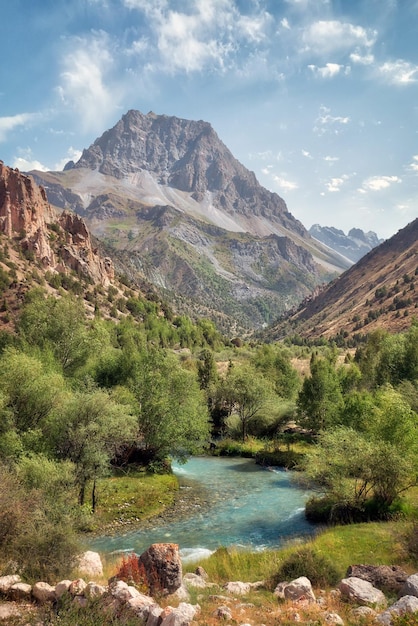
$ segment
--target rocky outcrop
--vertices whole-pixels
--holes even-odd
[[[362,605],[381,608],[386,606],[387,603],[386,598],[382,591],[376,588],[369,582],[359,578],[351,577],[342,580],[339,585],[339,590],[341,591],[342,597]]]
[[[85,223],[78,215],[66,212],[59,217],[49,203],[44,187],[37,185],[32,177],[23,174],[16,169],[9,168],[0,160],[0,232],[4,233],[9,239],[18,241],[21,249],[32,256],[27,255],[28,260],[32,257],[40,260],[46,270],[64,272],[72,270],[95,283],[107,286],[114,277],[113,262],[108,258],[102,258],[92,243],[92,239]]]
[[[391,566],[383,565],[375,566],[358,564],[360,565],[351,565],[347,571],[347,577],[353,577],[360,578],[369,582],[374,586],[383,591],[398,593],[406,582],[409,575],[403,569],[398,566]],[[403,595],[407,595],[405,592]]]
[[[109,257],[102,258],[97,249],[93,247],[91,237],[84,220],[76,214],[65,211],[59,216],[59,223],[64,230],[66,243],[60,248],[60,256],[66,267],[72,268],[77,274],[81,274],[91,279],[93,283],[99,283],[107,287],[114,278],[114,268],[113,263]]]
[[[48,202],[44,188],[36,185],[32,177],[21,174],[19,170],[9,168],[0,160],[0,230],[10,239],[15,237],[20,239],[20,244],[23,249],[34,253],[36,257],[40,259],[45,267],[55,267],[55,256],[50,245],[47,224],[55,221],[55,214]]]

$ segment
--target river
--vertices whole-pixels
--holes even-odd
[[[179,479],[181,497],[187,501],[189,492],[193,503],[186,516],[182,515],[170,522],[166,519],[158,520],[149,527],[141,528],[117,535],[98,537],[91,542],[91,548],[102,553],[123,552],[134,552],[139,554],[151,544],[158,542],[171,542],[179,544],[182,560],[195,560],[209,555],[219,547],[233,546],[255,550],[278,547],[291,537],[313,533],[313,526],[306,521],[304,515],[304,505],[309,493],[295,486],[292,480],[292,473],[278,468],[261,468],[251,460],[239,458],[193,457],[184,465],[174,465],[174,470]],[[200,495],[196,501],[196,492]]]

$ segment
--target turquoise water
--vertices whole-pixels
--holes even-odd
[[[139,554],[151,544],[158,542],[171,542],[179,544],[182,559],[193,559],[208,555],[219,547],[234,546],[259,550],[270,547],[278,547],[291,536],[312,533],[314,528],[304,518],[304,504],[309,494],[295,486],[292,480],[292,473],[278,468],[263,469],[256,465],[253,460],[205,457],[190,458],[186,465],[174,466],[174,470],[179,478],[183,497],[187,497],[187,490],[198,489],[201,494],[201,501],[186,518],[169,523],[157,521],[152,528],[141,529],[114,536],[105,536],[95,539],[90,547],[102,553],[125,551]]]

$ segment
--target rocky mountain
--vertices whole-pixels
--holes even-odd
[[[54,272],[74,271],[92,282],[107,286],[114,277],[113,262],[108,258],[102,258],[93,246],[90,235],[84,222],[79,216],[65,212],[58,214],[49,204],[44,188],[36,185],[32,177],[24,175],[16,169],[11,169],[0,160],[0,231],[9,241],[17,240],[21,249],[27,258],[37,258],[44,268]],[[61,235],[59,245],[52,246],[52,240],[56,241],[58,234]]]
[[[318,224],[314,224],[309,230],[310,235],[314,238],[345,257],[354,264],[376,246],[383,242],[383,239],[379,239],[375,232],[371,231],[365,232],[358,228],[352,228],[347,235],[342,230],[327,226],[323,227]]]
[[[290,334],[312,339],[317,339],[321,337],[334,338],[338,341],[355,339],[377,328],[385,328],[393,333],[406,330],[417,315],[418,301],[418,218],[395,235],[372,250],[346,272],[304,301],[297,311],[283,319],[273,326],[269,334],[270,338],[278,339]]]
[[[50,202],[60,209],[72,209],[84,218],[93,234],[104,242],[124,272],[134,279],[136,275],[144,276],[161,289],[177,308],[195,316],[212,316],[225,331],[261,326],[298,303],[316,287],[350,266],[348,260],[311,237],[302,224],[292,216],[282,198],[262,187],[254,175],[235,159],[207,122],[186,120],[152,113],[145,114],[130,110],[112,129],[108,130],[85,150],[77,163],[69,162],[63,172],[33,172],[34,176],[46,189]]]

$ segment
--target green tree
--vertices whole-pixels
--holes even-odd
[[[50,436],[54,444],[54,449],[58,458],[70,460],[75,466],[75,478],[79,491],[79,502],[82,506],[85,501],[85,494],[88,483],[92,481],[91,504],[94,512],[96,500],[96,480],[109,472],[110,461],[117,456],[121,448],[126,445],[130,445],[137,435],[137,425],[135,417],[130,413],[127,405],[119,404],[113,401],[109,393],[103,390],[93,389],[70,394],[50,422]]]
[[[223,391],[225,400],[231,408],[231,416],[236,416],[239,421],[242,441],[245,441],[249,433],[250,424],[260,417],[270,418],[277,413],[278,397],[275,393],[271,382],[249,365],[240,365],[229,368],[228,372],[223,385]]]
[[[301,383],[300,378],[295,368],[292,366],[289,354],[283,348],[269,344],[266,344],[258,348],[252,360],[254,366],[267,378],[272,381],[276,392],[281,397],[287,399],[294,399]]]
[[[311,371],[311,375],[305,379],[298,397],[297,404],[299,419],[306,427],[316,432],[326,429],[339,422],[339,416],[343,403],[342,395],[338,377],[334,365],[327,359],[313,356],[310,367]]]
[[[183,460],[189,453],[196,452],[209,437],[208,414],[204,396],[193,373],[182,368],[175,356],[152,348],[141,354],[136,373],[131,385],[132,390],[138,404],[138,420],[140,443],[145,458],[158,464],[170,456]]]

